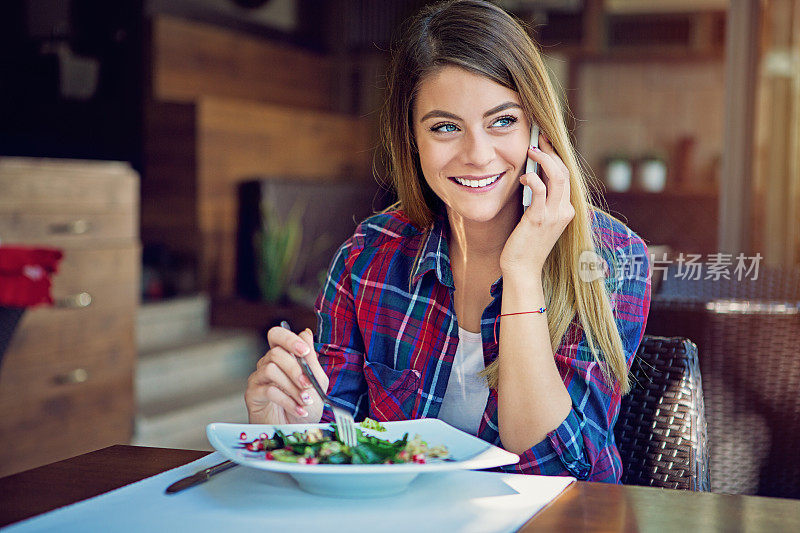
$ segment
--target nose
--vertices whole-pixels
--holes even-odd
[[[485,168],[494,158],[495,150],[490,136],[484,132],[480,131],[476,132],[469,132],[463,137],[464,141],[463,152],[466,164],[479,168]]]

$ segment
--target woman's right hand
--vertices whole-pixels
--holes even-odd
[[[257,369],[250,375],[245,393],[245,400],[250,423],[276,424],[299,423],[318,423],[321,419],[323,407],[322,401],[305,375],[295,356],[304,357],[323,390],[327,391],[329,380],[321,366],[314,350],[313,335],[308,328],[298,335],[282,327],[274,327],[269,330],[267,337],[270,349],[257,363]]]

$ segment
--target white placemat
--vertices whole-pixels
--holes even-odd
[[[40,531],[177,531],[233,531],[237,533],[275,531],[320,531],[325,533],[363,531],[410,532],[497,532],[514,531],[561,493],[575,478],[570,478],[468,471],[434,473],[420,475],[405,493],[391,497],[372,499],[341,499],[316,496],[300,490],[294,480],[286,474],[263,471],[239,466],[214,476],[210,481],[173,495],[166,495],[164,489],[173,482],[225,459],[218,453],[213,453],[199,460],[94,498],[35,517],[6,528],[7,532]]]

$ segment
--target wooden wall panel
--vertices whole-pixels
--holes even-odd
[[[198,117],[200,132],[199,149],[200,155],[199,188],[206,193],[222,192],[229,183],[241,181],[240,176],[282,175],[308,179],[328,179],[340,177],[361,178],[371,167],[371,147],[367,141],[367,125],[364,119],[347,115],[217,98],[204,98],[199,102]]]
[[[340,179],[370,180],[374,143],[370,142],[368,119],[348,115],[227,98],[203,97],[193,104],[149,104],[147,114],[149,131],[145,161],[146,172],[142,187],[142,237],[144,242],[165,244],[176,251],[191,252],[197,256],[201,288],[219,296],[232,296],[234,288],[238,184],[256,178],[274,177],[316,180]]]
[[[175,252],[187,252],[198,259],[199,288],[219,297],[234,295],[238,183],[271,176],[313,180],[346,179],[370,179],[374,144],[369,119],[334,113],[338,72],[331,57],[205,24],[159,15],[152,19],[148,33],[146,80],[150,89],[146,99],[144,122],[144,173],[142,183],[142,241],[147,244],[164,244]]]
[[[197,228],[196,143],[195,104],[160,103],[151,101],[146,104],[144,112],[144,170],[142,179],[141,228],[142,242],[149,244],[154,243],[166,245],[175,251],[196,253],[198,239],[194,238]]]
[[[654,61],[647,63],[584,61],[578,63],[575,104],[578,123],[576,131],[578,150],[599,178],[605,179],[605,157],[621,153],[635,159],[650,153],[662,153],[668,157],[676,157],[681,139],[693,139],[686,175],[678,177],[673,171],[668,177],[668,189],[712,191],[716,189],[717,167],[723,148],[723,121],[724,105],[720,98],[724,91],[724,66],[721,61]],[[677,167],[677,159],[667,162],[671,171]]]
[[[206,24],[160,15],[153,19],[151,30],[151,63],[152,99],[167,102],[192,102],[205,95],[211,95],[246,99],[319,109],[334,109],[334,69],[331,61],[322,55]]]
[[[198,221],[202,237],[203,260],[200,275],[205,287],[218,295],[229,296],[233,294],[235,261],[235,238],[237,219],[237,188],[239,183],[257,178],[275,177],[317,180],[338,179],[371,180],[372,148],[369,142],[369,126],[366,119],[339,114],[242,101],[208,97],[198,101]]]

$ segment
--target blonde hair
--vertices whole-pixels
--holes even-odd
[[[520,23],[496,5],[483,0],[451,0],[426,7],[411,21],[394,51],[389,77],[387,101],[382,114],[384,145],[388,153],[390,172],[400,206],[411,221],[423,229],[429,230],[442,203],[425,183],[413,137],[412,111],[414,99],[420,83],[426,76],[445,66],[457,66],[486,77],[518,93],[524,111],[548,138],[568,169],[571,199],[576,215],[555,245],[544,266],[543,281],[548,310],[547,317],[552,349],[556,351],[576,314],[595,359],[610,384],[617,383],[623,393],[630,389],[625,355],[609,297],[602,279],[586,282],[579,279],[579,258],[582,252],[597,250],[592,228],[592,210],[600,210],[592,205],[587,179],[569,138],[560,104],[538,49]],[[498,381],[498,361],[494,361],[482,373],[491,388],[496,388]]]

